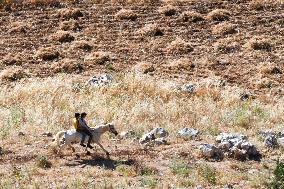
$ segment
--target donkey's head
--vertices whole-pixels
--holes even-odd
[[[110,132],[116,135],[117,137],[118,133],[115,128],[113,123],[108,123],[107,126],[108,124],[109,132]]]

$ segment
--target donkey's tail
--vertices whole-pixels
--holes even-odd
[[[62,137],[65,133],[67,131],[61,131],[57,133],[53,139],[54,143],[58,145],[59,146],[60,145],[60,141]]]

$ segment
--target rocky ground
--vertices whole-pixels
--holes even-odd
[[[283,75],[284,6],[283,1],[233,0],[197,1],[193,0],[177,1],[81,1],[65,2],[53,0],[47,1],[32,0],[21,2],[2,2],[0,12],[0,118],[0,188],[168,188],[269,188],[274,177],[273,172],[277,159],[283,160],[283,101],[282,97]],[[76,145],[76,153],[66,150],[63,155],[56,154],[51,144],[52,138],[59,130],[70,129],[70,120],[74,111],[86,111],[90,116],[105,122],[114,121],[117,129],[122,134],[118,137],[108,134],[104,137],[102,143],[111,153],[110,160],[98,147],[88,155],[83,149]],[[99,75],[106,72],[110,75]]]

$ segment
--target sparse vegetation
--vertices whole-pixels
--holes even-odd
[[[217,184],[217,172],[215,168],[210,166],[211,165],[203,164],[198,166],[198,173],[204,180],[206,182],[214,185]]]
[[[183,177],[188,177],[191,171],[189,166],[188,164],[181,160],[176,160],[172,162],[171,167],[170,167],[173,173]]]
[[[49,161],[47,156],[41,156],[43,155],[37,157],[37,165],[38,167],[46,169],[47,168],[51,168],[52,163]]]
[[[284,187],[284,166],[283,162],[282,162],[279,160],[277,160],[276,164],[276,168],[274,169],[273,176],[272,180],[269,186],[269,188],[274,189],[283,189]]]

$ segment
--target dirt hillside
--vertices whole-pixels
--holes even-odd
[[[50,1],[46,2],[38,1],[27,2],[10,6],[5,6],[0,13],[0,45],[1,72],[13,70],[15,66],[27,75],[32,77],[36,76],[42,77],[51,76],[59,72],[76,73],[88,73],[110,71],[123,71],[130,70],[134,65],[153,67],[152,74],[158,77],[169,78],[177,78],[183,81],[197,81],[209,78],[226,81],[230,85],[237,85],[255,91],[270,91],[274,94],[282,93],[280,88],[282,84],[284,27],[283,2],[279,1],[234,0],[222,1],[218,0],[210,1],[170,1],[166,2],[156,1],[135,2],[117,1],[84,1],[64,2]]]

